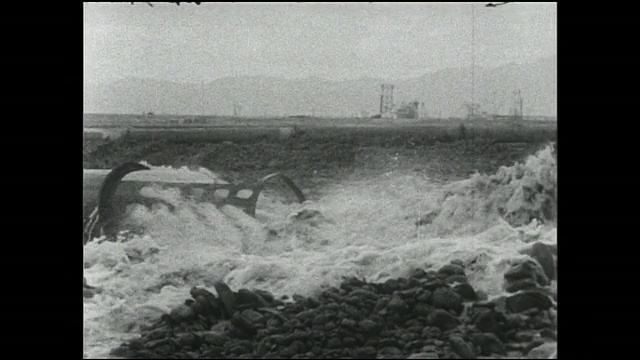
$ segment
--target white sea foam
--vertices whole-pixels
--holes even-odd
[[[103,292],[84,302],[85,322],[85,352],[88,357],[105,357],[111,349],[137,333],[140,325],[153,320],[188,298],[191,286],[204,286],[211,290],[213,281],[223,280],[234,290],[244,287],[268,290],[277,295],[291,294],[312,295],[324,287],[337,285],[343,276],[357,276],[372,281],[383,281],[392,277],[406,276],[414,268],[436,268],[458,258],[467,263],[470,282],[474,287],[494,296],[502,293],[502,275],[513,261],[523,257],[519,252],[531,240],[557,244],[555,196],[556,192],[556,163],[549,149],[544,149],[524,163],[502,168],[494,175],[476,175],[464,181],[440,185],[406,174],[398,174],[336,185],[319,201],[302,204],[284,204],[275,194],[261,196],[255,219],[231,206],[218,207],[183,198],[177,190],[165,187],[149,186],[144,191],[173,205],[173,211],[163,204],[150,209],[133,203],[128,210],[129,222],[144,230],[144,234],[123,243],[93,242],[85,246],[85,275],[89,284],[103,287]],[[218,177],[209,171],[182,168],[179,172]],[[429,212],[431,221],[419,226],[414,223]],[[165,168],[168,174],[177,171]]]

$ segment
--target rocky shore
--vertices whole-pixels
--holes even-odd
[[[455,260],[436,271],[416,269],[406,278],[390,279],[383,283],[369,283],[363,279],[347,278],[337,287],[328,288],[316,297],[293,296],[278,299],[267,291],[243,289],[232,291],[225,283],[215,283],[215,293],[203,288],[191,288],[191,298],[164,315],[154,324],[143,330],[141,336],[112,350],[111,355],[124,358],[354,358],[400,359],[477,358],[556,358],[556,321],[557,297],[551,286],[555,279],[557,254],[554,246],[537,243],[522,251],[529,258],[514,262],[504,275],[504,295],[490,299],[468,283],[464,262]]]

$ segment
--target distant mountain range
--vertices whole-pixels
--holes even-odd
[[[365,78],[356,80],[330,81],[317,78],[290,80],[263,76],[251,77],[225,77],[206,84],[178,83],[150,79],[130,78],[107,84],[84,83],[84,113],[97,113],[139,114],[152,111],[156,114],[205,115],[233,115],[235,101],[240,107],[240,115],[245,116],[277,115],[353,116],[365,112],[371,115],[379,112],[381,83],[391,83],[395,85],[394,99],[396,103],[415,101],[424,102],[428,116],[460,116],[467,113],[462,104],[471,102],[471,66],[441,70],[411,79],[377,79]],[[513,63],[493,68],[475,67],[475,102],[481,104],[481,110],[489,113],[508,114],[514,103],[514,91],[521,90],[524,115],[557,116],[557,55],[524,64]]]

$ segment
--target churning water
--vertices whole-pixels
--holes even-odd
[[[468,179],[443,185],[432,182],[425,176],[405,173],[392,173],[376,178],[334,185],[322,199],[301,204],[287,204],[276,194],[265,192],[260,198],[255,219],[236,208],[196,202],[184,197],[175,189],[151,185],[143,190],[146,196],[159,197],[175,206],[172,212],[161,203],[151,208],[133,204],[128,209],[128,222],[145,231],[126,242],[91,242],[84,247],[85,275],[89,284],[102,287],[103,291],[84,302],[84,323],[85,355],[90,358],[107,357],[110,350],[129,338],[137,336],[141,325],[158,319],[160,315],[183,303],[193,286],[203,286],[215,293],[212,282],[223,279],[234,291],[242,287],[268,290],[277,295],[312,295],[327,286],[336,286],[343,276],[356,276],[371,281],[383,281],[392,277],[406,276],[415,268],[436,268],[454,259],[466,262],[471,284],[491,297],[502,294],[502,275],[513,261],[523,257],[517,252],[533,241],[557,244],[556,223],[557,166],[550,148],[545,148],[522,163],[502,168],[494,175],[475,175]],[[184,168],[174,170],[177,176],[193,171]]]

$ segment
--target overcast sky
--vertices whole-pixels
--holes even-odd
[[[286,78],[301,78],[316,77],[332,80],[368,77],[381,78],[398,78],[413,77],[445,68],[472,65],[472,20],[475,13],[475,65],[493,67],[511,62],[522,63],[541,57],[557,54],[556,3],[512,3],[494,8],[484,7],[488,2],[476,3],[204,3],[200,5],[155,3],[152,8],[145,3],[84,3],[84,66],[85,82],[107,82],[129,77],[139,77],[184,82],[202,83],[229,76],[254,76],[261,75]]]

